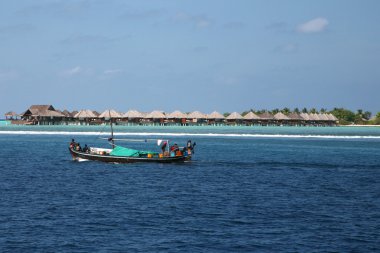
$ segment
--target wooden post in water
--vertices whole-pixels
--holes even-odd
[[[112,148],[113,150],[115,146],[114,141],[114,135],[113,131],[112,118],[110,113],[110,109],[109,112],[110,122],[111,132],[111,136]]]

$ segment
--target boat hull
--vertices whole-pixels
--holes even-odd
[[[164,163],[179,163],[191,160],[191,156],[182,156],[166,157],[158,158],[154,157],[150,158],[144,157],[135,157],[117,156],[103,155],[87,153],[82,152],[74,150],[71,148],[69,148],[71,154],[73,158],[73,160],[77,160],[82,159],[96,161],[112,163],[132,163],[141,162]]]

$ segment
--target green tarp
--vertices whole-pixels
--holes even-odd
[[[128,148],[117,146],[111,151],[110,155],[113,156],[119,156],[136,157],[145,156],[149,154],[155,155],[159,154],[157,152],[145,151],[136,150]]]

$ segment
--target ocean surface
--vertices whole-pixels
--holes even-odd
[[[372,127],[184,127],[116,127],[117,138],[125,139],[118,144],[134,148],[148,150],[160,150],[152,139],[168,139],[183,146],[189,138],[197,143],[193,161],[181,164],[108,164],[97,162],[72,162],[67,146],[73,137],[83,145],[109,147],[105,141],[98,137],[108,137],[108,127],[78,127],[0,126],[0,252],[359,252],[380,252],[380,128]]]

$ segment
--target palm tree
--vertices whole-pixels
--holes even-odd
[[[299,107],[298,109],[297,107],[292,111],[295,113],[300,113]]]
[[[286,107],[282,109],[281,112],[285,114],[289,114],[290,113],[290,109]]]
[[[277,114],[280,110],[277,108],[275,109],[273,109],[271,113],[273,114]]]
[[[365,113],[364,111],[363,117],[364,119],[369,120],[371,117],[372,113],[368,111],[366,111]]]
[[[302,111],[302,113],[308,113],[308,109],[307,108],[303,108]]]

